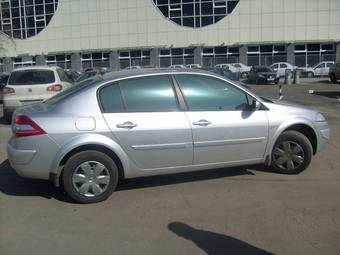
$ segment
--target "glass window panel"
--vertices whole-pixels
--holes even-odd
[[[148,112],[177,111],[177,103],[169,76],[154,76],[150,77],[146,77],[126,80],[120,81],[120,86],[125,103],[127,111],[132,112]]]

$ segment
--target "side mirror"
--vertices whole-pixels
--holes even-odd
[[[255,111],[259,110],[261,107],[261,103],[254,99],[253,100],[250,106],[250,110]]]

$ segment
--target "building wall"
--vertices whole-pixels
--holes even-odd
[[[28,54],[32,56],[36,55],[85,51],[138,48],[165,48],[174,47],[232,45],[245,44],[307,42],[340,42],[340,0],[241,0],[232,13],[216,24],[201,28],[194,28],[182,27],[165,18],[154,5],[152,0],[59,0],[58,9],[48,27],[34,37],[24,40],[15,40],[6,44],[6,56],[11,57]]]

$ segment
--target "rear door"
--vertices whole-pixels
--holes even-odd
[[[335,65],[332,63],[326,63],[325,70],[324,68],[323,76],[328,76],[329,74],[329,72],[331,67]]]
[[[215,78],[201,75],[185,74],[175,75],[186,101],[188,107],[187,116],[192,126],[194,146],[194,164],[225,163],[248,162],[261,161],[264,157],[268,136],[268,118],[265,110],[248,110],[250,96],[240,89],[222,80]]]
[[[152,169],[192,165],[193,155],[192,136],[190,124],[184,112],[178,110],[178,104],[171,78],[169,75],[159,75],[157,76],[150,76],[125,80],[107,86],[101,89],[99,93],[103,114],[105,119],[113,134],[129,157],[140,169]]]
[[[38,102],[51,97],[51,92],[47,91],[48,86],[55,84],[56,79],[54,71],[45,69],[29,69],[27,70],[21,70],[13,71],[9,79],[7,86],[14,89],[16,93],[6,95],[7,99],[16,100],[20,101],[21,105],[29,104],[34,102]]]

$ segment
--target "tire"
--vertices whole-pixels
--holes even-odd
[[[314,73],[310,72],[308,72],[307,75],[308,78],[313,78],[314,77]]]
[[[12,113],[4,111],[3,113],[3,117],[5,122],[5,124],[11,124],[12,117]]]
[[[337,82],[337,78],[333,72],[330,76],[330,79],[332,83],[336,84]]]
[[[246,72],[242,72],[241,74],[241,78],[244,79],[246,79],[248,77],[248,73]]]
[[[277,85],[278,84],[280,79],[278,79],[273,82]]]
[[[103,153],[98,151],[83,151],[72,156],[66,163],[63,171],[62,180],[65,191],[72,199],[79,203],[85,204],[101,202],[107,199],[117,187],[119,176],[118,168],[114,161],[110,157]]]
[[[272,155],[272,159],[271,166],[276,172],[284,174],[296,174],[300,173],[306,169],[309,165],[312,159],[313,151],[311,143],[304,135],[299,132],[295,131],[286,131],[281,134],[277,140],[273,148]]]

